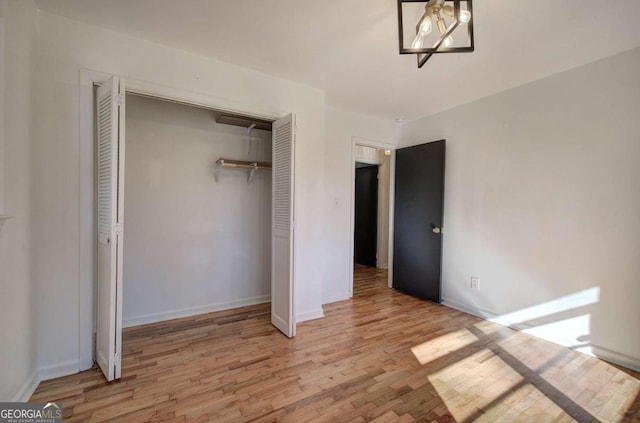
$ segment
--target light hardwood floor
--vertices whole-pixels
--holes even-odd
[[[288,340],[269,324],[269,305],[260,305],[125,329],[122,380],[107,384],[98,369],[41,383],[31,401],[63,401],[65,422],[88,421],[121,421],[306,422],[311,421],[346,422],[559,421],[640,421],[640,375],[559,346],[440,305],[424,302],[386,288],[385,272],[357,266],[354,299],[325,306],[326,318],[299,324],[297,338]]]

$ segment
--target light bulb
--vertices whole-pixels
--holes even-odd
[[[412,48],[417,49],[422,48],[423,42],[423,38],[421,33],[419,32],[415,37],[412,43]]]
[[[450,47],[452,46],[454,42],[452,37],[451,36],[447,36],[444,41],[443,43],[445,47]]]
[[[420,26],[420,30],[419,32],[424,36],[425,36],[431,33],[432,29],[432,22],[430,18],[431,17],[428,17],[424,18]]]

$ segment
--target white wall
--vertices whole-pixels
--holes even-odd
[[[82,68],[105,72],[212,97],[230,108],[247,112],[285,114],[295,112],[297,116],[297,130],[295,206],[297,215],[296,238],[298,250],[294,260],[296,279],[296,308],[298,321],[321,316],[323,232],[323,195],[325,104],[323,92],[307,86],[276,78],[243,68],[53,15],[40,12],[40,62],[38,98],[41,109],[38,131],[35,190],[37,230],[37,271],[39,319],[38,362],[52,376],[77,371],[80,366],[78,360],[81,341],[77,331],[68,329],[78,327],[79,320],[88,318],[80,314],[78,306],[80,285],[91,283],[80,263],[80,224],[86,217],[79,214],[81,176],[80,172],[79,107],[79,72]]]
[[[34,88],[35,74],[35,54],[37,50],[37,26],[38,12],[32,1],[0,1],[0,15],[4,28],[4,34],[0,34],[4,43],[4,54],[0,59],[0,74],[2,78],[2,100],[4,104],[4,127],[0,134],[0,173],[5,177],[0,179],[0,184],[4,183],[4,195],[0,194],[0,214],[5,213],[12,215],[11,219],[0,225],[0,346],[0,401],[27,401],[37,382],[36,367],[36,312],[32,266],[31,220],[32,204],[30,196],[31,173],[30,158],[35,118]]]
[[[126,132],[124,240],[123,321],[128,326],[269,301],[271,286],[271,171],[257,171],[251,183],[247,185],[247,170],[222,169],[216,183],[213,163],[219,158],[271,162],[271,131],[252,130],[251,155],[247,128],[217,124],[213,112],[204,109],[128,95],[126,109]]]
[[[353,159],[352,155],[353,137],[395,145],[397,138],[397,124],[392,120],[368,116],[332,107],[327,107],[326,115],[325,170],[325,201],[324,210],[326,225],[325,231],[324,268],[323,304],[350,298],[350,278],[353,272],[353,258],[351,254],[353,235],[350,229],[353,180]]]
[[[599,300],[595,305],[581,307],[524,323],[523,327],[537,325],[537,332],[556,340],[558,336],[568,342],[592,342],[599,354],[640,368],[640,240],[640,118],[640,48],[559,74],[426,118],[405,124],[400,145],[407,146],[444,138],[447,142],[444,231],[443,298],[445,303],[484,315],[501,315],[566,296],[564,306],[585,298],[574,294],[599,288]],[[470,276],[481,277],[480,291],[470,291]],[[563,334],[553,330],[562,327]]]

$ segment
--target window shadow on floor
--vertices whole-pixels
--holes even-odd
[[[634,401],[632,401],[630,405],[625,412],[623,419],[623,422],[640,422],[640,391],[636,396]]]
[[[471,422],[483,417],[502,414],[501,409],[508,408],[515,418],[521,412],[514,402],[521,392],[533,392],[526,400],[538,395],[545,398],[545,404],[555,404],[553,413],[562,413],[578,421],[599,421],[598,408],[591,407],[589,397],[599,387],[582,376],[598,363],[595,358],[589,358],[569,349],[521,333],[500,325],[468,316],[461,319],[468,322],[451,331],[441,331],[448,325],[444,321],[441,329],[436,316],[441,313],[435,307],[432,317],[425,322],[431,329],[426,332],[425,343],[409,347],[430,381],[411,392],[399,393],[402,399],[421,393],[425,401],[419,408],[427,406],[439,408],[439,417],[444,417],[442,411],[447,410],[445,414],[464,422]],[[378,269],[355,266],[354,298],[385,294],[378,288],[385,272]],[[502,379],[500,385],[491,386],[490,377],[467,375],[465,380],[460,379],[467,368],[473,374],[473,365],[481,366],[486,357],[495,357],[501,362],[503,371],[510,373],[510,380]],[[628,409],[629,418],[638,419],[638,401],[634,396],[634,401]],[[587,384],[575,390],[565,383],[570,377]],[[365,324],[384,320],[384,316],[375,316],[368,315]],[[536,346],[536,351],[527,351],[529,343]],[[406,410],[400,407],[392,409],[399,413]],[[517,339],[514,343],[507,341],[517,334]],[[581,315],[584,309],[570,310]],[[460,391],[455,385],[459,383],[465,385]],[[620,416],[625,412],[623,407],[618,412]],[[409,411],[416,418],[416,409]],[[394,301],[398,295],[392,289]],[[570,306],[581,305],[573,301]],[[449,378],[457,379],[450,383]],[[431,398],[434,393],[438,398]],[[550,320],[559,316],[553,315]]]

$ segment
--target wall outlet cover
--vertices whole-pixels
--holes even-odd
[[[470,285],[471,289],[475,290],[479,290],[480,286],[480,278],[476,277],[471,277],[471,283]]]

